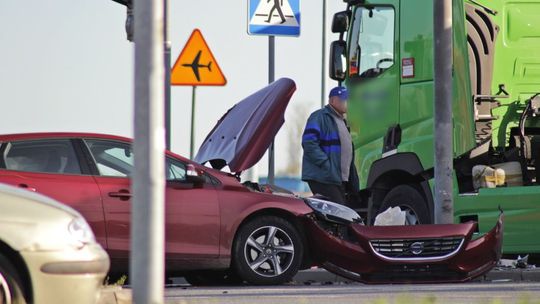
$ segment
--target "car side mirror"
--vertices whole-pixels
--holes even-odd
[[[334,80],[339,81],[344,81],[346,77],[344,60],[346,53],[346,42],[342,40],[338,40],[331,43],[330,50],[329,77]]]
[[[203,185],[206,181],[204,177],[200,172],[196,170],[195,166],[191,164],[188,164],[186,169],[186,183],[190,183],[194,185],[195,186],[199,186]]]
[[[347,31],[349,26],[350,12],[348,11],[341,11],[343,12],[339,12],[334,15],[331,28],[333,33],[343,33]]]

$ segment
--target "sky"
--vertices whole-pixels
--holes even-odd
[[[0,120],[0,133],[6,134],[30,132],[95,132],[133,137],[133,99],[134,45],[126,40],[124,25],[126,14],[125,7],[110,0],[36,0],[18,1],[0,0],[0,107],[3,114]],[[197,87],[195,151],[220,117],[238,101],[268,84],[268,38],[263,36],[251,36],[247,34],[247,0],[229,0],[225,1],[205,0],[190,1],[182,0],[170,0],[170,39],[172,43],[172,60],[173,64],[193,30],[200,29],[227,79],[227,85],[222,87]],[[320,107],[321,76],[322,0],[301,0],[301,37],[276,37],[276,78],[287,77],[295,81],[298,87],[286,113],[286,121],[276,138],[276,171],[282,171],[288,164],[290,139],[289,132],[298,116],[303,117]],[[172,151],[189,157],[191,102],[191,87],[173,86],[171,90],[172,98]],[[333,13],[346,9],[341,0],[329,0],[327,6],[326,55],[330,42],[339,38],[329,30]],[[267,174],[267,157],[259,161],[258,170],[261,175]],[[326,93],[337,84],[326,75]],[[301,148],[297,143],[299,153],[301,157]]]

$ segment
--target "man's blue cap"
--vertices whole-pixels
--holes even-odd
[[[348,98],[348,92],[346,88],[341,86],[337,86],[339,87],[335,87],[330,91],[329,96],[330,97],[338,96],[341,100],[347,100]]]

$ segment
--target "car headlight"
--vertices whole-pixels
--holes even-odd
[[[69,223],[68,228],[69,237],[71,242],[78,247],[82,247],[86,244],[95,242],[95,237],[90,227],[86,221],[82,218],[75,218]]]
[[[351,209],[345,206],[325,200],[314,198],[304,198],[305,202],[318,214],[322,216],[329,221],[345,224],[352,223],[361,223],[363,222],[361,218],[358,213]]]

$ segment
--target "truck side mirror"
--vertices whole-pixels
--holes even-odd
[[[348,29],[350,16],[350,12],[348,11],[343,11],[335,14],[333,18],[332,25],[332,32],[335,33],[342,33],[347,31]]]
[[[344,60],[346,53],[346,42],[342,40],[338,40],[331,43],[330,50],[330,66],[329,68],[330,78],[337,81],[344,81],[346,77]]]

